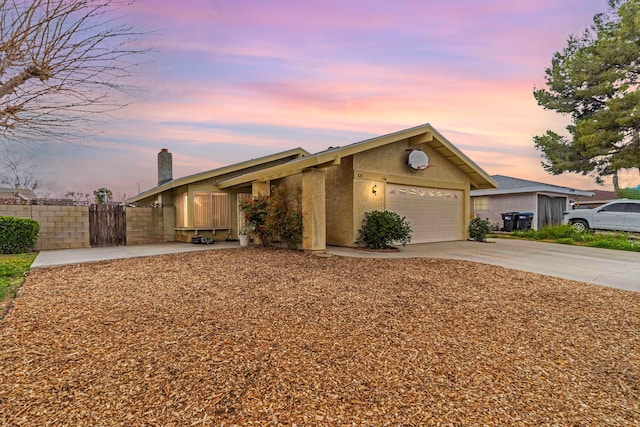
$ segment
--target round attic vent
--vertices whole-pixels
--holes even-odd
[[[410,152],[409,154],[407,163],[410,168],[417,170],[422,170],[427,168],[429,164],[429,159],[426,153],[421,150],[417,149]]]

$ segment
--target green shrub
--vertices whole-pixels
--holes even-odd
[[[640,188],[626,188],[624,189],[620,189],[620,197],[622,198],[635,199],[640,199]]]
[[[555,243],[568,244],[577,244],[592,247],[640,252],[640,241],[634,239],[632,234],[621,232],[614,233],[610,232],[578,232],[570,225],[557,225],[555,226],[546,226],[538,230],[516,231],[512,232],[512,237],[536,240],[554,241]]]
[[[538,230],[514,231],[512,234],[513,236],[536,240],[554,240],[568,238],[573,240],[582,241],[585,233],[578,232],[570,225],[552,225],[548,226],[545,226]]]
[[[482,242],[486,241],[487,234],[489,234],[491,230],[491,225],[489,221],[485,219],[479,218],[475,218],[471,220],[469,227],[469,234],[470,238],[476,241]]]
[[[270,234],[278,237],[287,244],[290,249],[297,249],[302,242],[302,215],[301,200],[296,193],[292,192],[285,184],[281,184],[273,189],[267,205],[266,227]]]
[[[269,196],[258,196],[249,200],[240,202],[239,206],[245,217],[247,223],[252,230],[259,235],[264,246],[266,245],[268,234],[266,227],[266,222],[268,214],[268,208]]]
[[[385,249],[392,248],[394,243],[400,243],[404,245],[410,242],[412,231],[410,224],[406,221],[405,217],[400,217],[397,213],[389,211],[372,211],[366,213],[361,227],[359,230],[358,243],[370,249]]]
[[[259,196],[247,201],[241,201],[240,206],[248,225],[241,233],[246,233],[251,229],[260,236],[263,246],[269,246],[272,239],[279,239],[287,244],[290,249],[296,249],[302,242],[302,217],[301,200],[298,194],[290,190],[285,184],[271,188],[270,196]]]
[[[612,234],[596,234],[594,238],[588,240],[585,244],[586,246],[599,248],[632,251],[640,252],[640,242],[632,238],[627,233],[616,233]]]
[[[26,218],[20,218],[0,216],[0,253],[7,254],[13,254],[29,252],[33,250],[37,241],[39,230],[39,223],[34,220]]]

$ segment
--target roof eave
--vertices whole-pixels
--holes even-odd
[[[163,184],[141,193],[127,200],[126,203],[134,203],[172,189],[198,181],[212,178],[242,169],[254,167],[264,163],[267,163],[296,156],[300,159],[311,154],[307,151],[299,147],[297,148],[246,161],[199,173],[176,179]]]
[[[561,189],[553,187],[521,187],[522,188],[499,189],[501,188],[491,189],[485,189],[473,190],[471,195],[474,196],[497,195],[530,193],[554,193],[566,195],[577,195],[591,197],[596,193],[591,192],[566,188],[567,189]]]
[[[472,189],[489,189],[498,187],[496,181],[457,148],[429,124],[425,124],[416,127],[366,140],[345,146],[332,149],[303,158],[294,160],[285,164],[239,176],[219,183],[220,188],[229,188],[251,182],[256,182],[272,180],[298,173],[305,169],[312,167],[320,168],[339,164],[341,158],[346,157],[383,146],[397,141],[408,140],[413,144],[426,144],[459,168],[470,178]]]
[[[224,189],[231,188],[253,182],[264,182],[278,179],[300,173],[305,169],[314,168],[322,168],[340,164],[340,158],[334,154],[325,153],[326,155],[319,156],[317,155],[296,159],[286,163],[235,177],[229,179],[218,183],[219,188]]]

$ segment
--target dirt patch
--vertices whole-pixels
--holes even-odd
[[[281,250],[244,248],[95,263],[35,270],[30,274],[10,312],[0,324],[0,425],[136,426],[295,425],[638,425],[640,410],[640,294],[474,263],[439,259],[355,259],[317,256]]]

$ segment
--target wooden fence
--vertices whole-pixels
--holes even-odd
[[[89,208],[89,223],[90,245],[92,247],[119,246],[126,245],[126,216],[124,206],[120,205],[98,204],[92,204]]]

